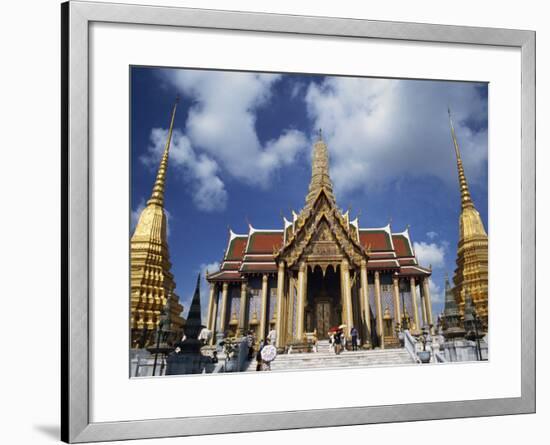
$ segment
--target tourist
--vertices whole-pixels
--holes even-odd
[[[253,359],[254,355],[254,349],[255,339],[253,331],[249,331],[246,338],[248,349],[248,355],[247,357],[249,361]]]
[[[352,351],[357,351],[358,341],[358,331],[354,325],[351,330],[352,347]]]
[[[256,355],[256,371],[262,371],[262,359],[261,352],[263,348],[263,344],[268,344],[268,340],[266,340],[265,343],[260,345],[260,347],[257,352]]]
[[[342,346],[342,332],[343,331],[339,330],[334,334],[334,346],[335,354],[338,355],[340,354]]]
[[[276,342],[277,334],[275,329],[271,329],[269,333],[268,334],[268,339],[270,344],[275,345],[276,345]]]
[[[334,335],[334,333],[333,332],[329,332],[329,351],[331,352],[335,352]]]
[[[219,363],[218,362],[217,350],[216,352],[215,349],[212,353],[212,357],[211,360],[213,364]]]

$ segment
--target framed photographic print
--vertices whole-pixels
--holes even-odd
[[[62,318],[62,440],[71,443],[535,412],[535,175],[535,34],[529,31],[80,2],[62,4],[64,226]],[[331,389],[330,381],[355,381],[353,388]]]

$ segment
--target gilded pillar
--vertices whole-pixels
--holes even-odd
[[[287,301],[287,305],[285,313],[286,314],[284,330],[287,339],[294,339],[294,329],[293,329],[295,305],[294,297],[297,293],[296,278],[292,276],[289,276],[289,288]]]
[[[225,281],[222,286],[222,299],[220,319],[220,330],[223,334],[226,330],[227,324],[227,308],[228,290],[229,284]]]
[[[281,261],[278,265],[277,289],[276,316],[276,347],[283,347],[284,345],[283,340],[284,342],[283,336],[284,338],[282,327],[283,329],[283,320],[284,312],[283,301],[284,295],[285,273],[285,264]]]
[[[363,325],[366,327],[365,337],[363,340],[363,344],[367,344],[370,343],[371,328],[370,319],[370,310],[368,290],[367,266],[367,262],[363,260],[361,262],[360,274],[361,286],[361,300],[363,305],[362,308]]]
[[[351,297],[351,283],[349,269],[349,263],[347,259],[343,259],[341,265],[341,279],[343,292],[342,297],[343,295],[344,324],[346,324],[346,336],[349,337],[353,322],[352,298]]]
[[[378,271],[374,271],[375,291],[375,301],[377,316],[376,315],[377,323],[377,331],[380,341],[380,348],[384,350],[384,337],[383,322],[383,318],[381,300],[380,276]]]
[[[210,342],[211,345],[213,345],[215,341],[215,335],[217,327],[217,317],[218,307],[219,291],[219,287],[218,285],[214,283],[214,295],[212,301],[211,324],[212,336]]]
[[[208,305],[207,316],[207,324],[206,322],[207,329],[211,330],[212,322],[212,310],[214,295],[215,287],[215,283],[211,281],[210,286],[209,301]]]
[[[422,281],[422,286],[423,284],[425,299],[424,297],[426,307],[426,311],[428,323],[431,327],[432,335],[434,331],[432,317],[432,309],[430,292],[429,287],[429,277],[425,277]]]
[[[420,292],[421,290],[421,305],[420,303],[422,314],[422,321],[423,325],[418,327],[421,329],[425,326],[429,324],[427,317],[426,306],[425,302],[426,300],[426,296],[424,287],[422,282]]]
[[[247,307],[247,284],[243,281],[241,284],[241,288],[239,318],[238,331],[242,336],[245,332],[246,317]]]
[[[268,274],[264,274],[262,278],[262,293],[261,298],[260,333],[260,340],[264,339],[266,335],[267,311],[268,287],[268,283],[269,279]]]
[[[401,325],[401,328],[403,328],[402,323],[402,319],[400,303],[399,294],[399,279],[395,274],[393,277],[393,286],[394,308],[394,315],[395,323]],[[405,308],[403,308],[403,313],[405,310]]]
[[[304,326],[306,294],[307,266],[303,261],[299,266],[298,279],[298,296],[297,300],[298,305],[297,309],[296,326],[296,340],[302,341],[304,336]]]
[[[413,309],[413,314],[415,326],[415,330],[418,331],[420,327],[418,309],[417,299],[416,286],[416,281],[414,277],[410,277],[410,282],[411,294]]]

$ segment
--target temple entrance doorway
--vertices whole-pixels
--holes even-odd
[[[324,273],[320,266],[315,266],[313,270],[309,269],[307,283],[306,328],[307,333],[315,331],[318,339],[327,339],[330,328],[341,324],[342,316],[340,280],[340,274],[339,265],[335,268],[331,265],[325,269]]]
[[[316,329],[318,334],[323,333],[328,333],[328,332],[332,326],[332,313],[331,302],[327,300],[328,301],[317,301],[315,305],[315,313]]]

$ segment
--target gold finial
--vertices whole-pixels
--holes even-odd
[[[156,204],[163,207],[164,201],[164,194],[166,174],[168,163],[168,158],[172,135],[177,105],[179,101],[179,96],[177,96],[172,111],[170,125],[167,139],[164,151],[157,174],[151,197],[147,204]]]
[[[332,184],[329,173],[329,161],[328,148],[322,137],[322,130],[319,128],[318,135],[318,140],[313,144],[312,161],[312,174],[309,186],[308,194],[306,197],[306,207],[310,209],[322,189],[330,200],[334,201],[334,197],[332,188]]]
[[[456,136],[452,118],[450,108],[448,108],[449,119],[452,137],[457,161],[457,165],[459,181],[461,196],[461,204],[463,209],[467,207],[472,207],[473,205],[463,166],[459,147]]]

